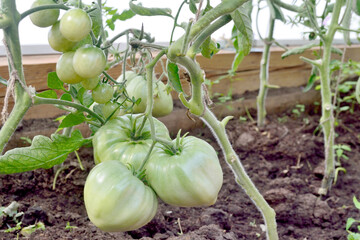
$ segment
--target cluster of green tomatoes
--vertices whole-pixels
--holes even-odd
[[[144,120],[144,115],[134,114],[127,114],[111,120],[97,131],[93,138],[94,157],[96,165],[88,175],[84,189],[84,197],[86,209],[90,220],[101,229],[109,232],[134,230],[143,226],[152,220],[157,212],[158,198],[170,205],[184,207],[195,207],[214,205],[223,182],[223,175],[217,154],[213,147],[205,141],[192,136],[184,136],[171,140],[168,130],[164,124],[155,118],[153,119],[157,137],[170,142],[172,147],[156,143],[147,161],[143,163],[153,143],[150,133],[150,125],[149,120]]]
[[[208,206],[214,204],[223,182],[223,175],[217,154],[211,145],[205,141],[195,137],[178,135],[176,139],[172,140],[165,125],[154,117],[167,116],[173,109],[173,100],[162,81],[153,81],[154,102],[152,113],[152,120],[156,133],[156,138],[161,140],[154,143],[151,133],[151,123],[142,113],[146,110],[146,101],[148,97],[147,82],[143,76],[128,70],[118,77],[115,83],[111,85],[100,80],[106,65],[107,60],[103,50],[97,46],[89,45],[78,46],[80,42],[90,34],[92,27],[92,21],[87,12],[78,8],[74,8],[67,11],[59,21],[59,9],[49,9],[36,12],[30,15],[32,22],[39,27],[47,27],[52,26],[48,35],[49,44],[55,50],[63,53],[56,65],[56,71],[60,80],[67,84],[79,84],[90,92],[95,104],[101,105],[103,116],[108,120],[93,136],[94,157],[96,165],[88,175],[84,189],[84,198],[86,208],[89,218],[96,226],[105,231],[129,231],[142,227],[153,219],[157,211],[158,203],[158,198],[170,205],[184,207],[191,207]],[[124,100],[117,96],[125,91],[127,97],[131,99],[142,99],[125,111],[120,111],[119,106],[123,106]],[[54,0],[36,0],[32,7],[51,4],[55,4]]]

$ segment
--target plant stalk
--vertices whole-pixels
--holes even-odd
[[[334,118],[332,100],[332,95],[330,83],[331,82],[330,75],[331,49],[334,36],[338,28],[338,24],[341,8],[341,0],[337,0],[335,4],[330,25],[326,34],[324,37],[323,46],[323,51],[322,62],[319,67],[321,88],[322,108],[322,116],[320,120],[320,123],[322,126],[324,136],[325,158],[325,168],[324,177],[322,181],[321,186],[319,190],[319,194],[326,195],[330,189],[334,179],[335,175],[335,165],[334,142],[335,129],[334,128]]]
[[[268,34],[267,38],[264,39],[264,48],[263,50],[262,57],[260,65],[260,83],[259,92],[256,100],[257,104],[257,126],[259,127],[263,127],[265,123],[266,113],[265,102],[267,95],[268,91],[269,79],[269,68],[270,50],[272,43],[275,24],[275,19],[270,13],[270,16]]]
[[[225,159],[229,166],[232,170],[235,176],[236,182],[243,188],[246,193],[254,203],[261,213],[264,219],[266,227],[266,234],[268,240],[278,240],[277,228],[276,225],[275,212],[269,205],[258,190],[247,174],[240,161],[240,160],[235,151],[232,147],[225,130],[225,125],[218,121],[211,111],[207,108],[205,108],[204,116],[200,118],[212,131],[214,135],[222,149]]]
[[[2,153],[4,149],[6,144],[16,129],[20,121],[21,121],[25,114],[32,104],[31,98],[26,90],[23,86],[26,86],[23,69],[22,60],[21,49],[20,45],[19,36],[18,26],[20,19],[20,14],[16,8],[16,4],[14,0],[1,0],[1,8],[6,10],[6,18],[10,19],[11,22],[3,29],[4,35],[4,40],[9,52],[8,55],[9,68],[9,72],[10,80],[16,72],[16,78],[14,86],[14,94],[15,104],[12,111],[7,120],[0,130],[0,153]],[[11,84],[6,87],[10,87]]]

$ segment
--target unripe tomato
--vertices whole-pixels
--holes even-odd
[[[152,189],[147,186],[130,171],[120,161],[108,161],[97,165],[90,172],[86,180],[84,190],[84,198],[86,210],[89,218],[94,225],[104,231],[110,232],[125,231],[129,231],[137,229],[145,225],[152,220],[156,213],[158,204],[156,195]]]
[[[97,87],[92,90],[92,97],[95,102],[102,104],[106,103],[112,99],[114,91],[111,85],[110,85],[106,83],[101,83],[97,85]]]
[[[183,139],[181,146],[177,153],[173,154],[156,145],[145,167],[146,171],[146,177],[149,184],[163,201],[171,205],[185,207],[209,206],[215,203],[219,192],[223,182],[223,175],[219,160],[215,151],[210,144],[198,138],[190,136]]]
[[[36,12],[31,14],[30,17],[31,20],[34,25],[44,28],[44,27],[48,27],[56,23],[60,13],[59,9],[47,9],[45,10],[38,11]],[[38,7],[38,6],[56,4],[53,0],[35,0],[32,5],[31,8]]]
[[[63,36],[60,31],[59,26],[60,26],[60,22],[58,21],[52,26],[48,34],[48,40],[49,44],[51,47],[53,49],[60,52],[65,52],[69,51],[73,49],[77,43],[78,42],[72,42],[63,37]]]
[[[106,63],[106,58],[104,53],[100,48],[90,45],[86,45],[76,50],[73,60],[73,65],[75,70],[78,74],[79,75],[84,78],[93,78],[97,77],[104,71]]]
[[[125,71],[125,81],[126,79],[128,84],[133,78],[134,78],[138,76],[135,72],[131,71]],[[120,83],[121,82],[123,81],[124,76],[123,76],[124,74],[121,74],[117,79],[116,81]]]
[[[75,53],[76,52],[67,52],[62,54],[62,55],[59,59],[56,65],[56,72],[60,80],[64,82],[65,83],[72,84],[79,83],[84,80],[83,78],[78,75],[75,71],[73,67],[73,57]]]
[[[92,27],[92,23],[91,19],[87,13],[84,10],[76,8],[78,9],[72,9],[66,12],[63,16],[60,21],[60,30],[63,36],[67,39],[71,41],[76,42],[80,41],[86,37],[90,32]]]
[[[141,132],[136,133],[136,129],[140,127],[143,121],[143,117],[136,119],[137,115],[127,114],[109,121],[97,131],[93,138],[94,159],[96,164],[110,160],[117,160],[125,164],[131,164],[136,170],[140,167],[147,154],[152,143],[150,132],[150,125],[148,119],[146,122]],[[156,136],[170,141],[169,133],[165,125],[158,120],[154,118],[155,129],[156,131]]]
[[[100,80],[100,78],[98,77],[94,77],[96,78],[91,78],[83,80],[81,83],[81,84],[84,88],[88,90],[92,90],[99,84]]]
[[[120,111],[119,104],[115,103],[111,101],[108,102],[102,106],[102,112],[103,116],[107,119],[111,114],[113,114],[110,119],[113,119],[117,117],[120,113]]]
[[[165,116],[171,113],[173,109],[173,103],[172,96],[166,92],[166,88],[163,82],[159,81],[159,82],[153,84],[154,92],[154,103],[152,113],[154,117],[160,117]],[[146,108],[147,98],[147,83],[145,79],[141,76],[137,76],[128,83],[126,87],[127,92],[130,98],[135,97],[135,99],[141,98],[141,102],[137,105],[134,105],[133,110],[134,113],[141,113],[145,112]]]

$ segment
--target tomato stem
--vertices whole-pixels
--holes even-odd
[[[275,18],[270,14],[269,24],[268,29],[268,37],[263,40],[264,44],[264,47],[260,64],[260,72],[259,76],[260,80],[260,85],[258,95],[256,99],[257,105],[257,126],[259,127],[263,127],[265,123],[266,113],[265,102],[267,95],[269,87],[269,73],[270,53],[270,49],[273,42],[273,36],[275,24]]]
[[[136,170],[136,177],[138,177],[138,179],[141,174],[143,169],[146,164],[156,143],[156,141],[153,141],[145,158],[142,162],[141,167],[140,165],[139,169]]]
[[[43,10],[52,9],[56,9],[69,10],[70,8],[62,4],[51,4],[49,5],[43,5],[32,8],[24,12],[20,15],[20,20],[22,20],[29,15],[36,12]]]
[[[13,81],[14,94],[15,104],[11,113],[2,127],[0,131],[0,154],[21,120],[32,104],[30,95],[29,95],[24,76],[22,61],[22,57],[19,36],[18,26],[20,19],[20,15],[16,7],[16,2],[13,0],[1,0],[1,9],[6,9],[6,13],[3,13],[3,17],[7,19],[6,28],[3,29],[4,35],[4,45],[7,51],[9,66],[9,73],[10,79],[7,85],[8,89]]]
[[[99,120],[102,125],[106,123],[105,122],[103,118],[99,115],[83,105],[68,101],[57,99],[44,98],[36,96],[35,97],[34,95],[33,100],[34,105],[49,104],[67,106],[72,107],[76,109],[87,113],[95,118]]]

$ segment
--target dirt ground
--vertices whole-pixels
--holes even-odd
[[[347,170],[346,174],[340,171],[337,181],[326,198],[320,198],[317,193],[323,173],[323,136],[318,130],[319,115],[314,107],[306,107],[312,111],[306,111],[299,116],[290,112],[280,115],[269,115],[266,128],[260,130],[250,121],[242,122],[237,119],[230,121],[227,127],[229,136],[249,175],[269,203],[276,210],[279,236],[283,240],[346,240],[345,224],[348,217],[360,219],[360,212],[353,206],[352,199],[354,195],[360,198],[360,110],[358,106],[354,114],[341,113],[337,130],[336,144],[345,144],[351,147],[351,152],[344,152],[348,159],[340,158],[341,166]],[[157,215],[149,224],[138,230],[124,233],[105,233],[95,227],[87,217],[83,201],[83,186],[89,170],[94,166],[91,148],[82,148],[79,153],[86,171],[81,171],[76,160],[75,155],[71,154],[64,164],[68,168],[60,173],[55,190],[51,190],[54,177],[53,169],[4,176],[0,176],[0,206],[8,206],[13,200],[20,204],[19,211],[25,213],[22,217],[23,227],[41,220],[45,225],[45,230],[37,230],[28,238],[39,240],[64,239],[78,240],[87,239],[96,240],[117,239],[196,239],[233,240],[237,239],[250,240],[265,239],[261,215],[251,201],[235,182],[231,171],[221,156],[221,161],[224,172],[224,183],[215,205],[207,208],[179,208],[160,203]],[[0,239],[16,239],[18,233],[5,233],[2,231],[16,224],[9,218],[0,218]],[[209,130],[204,128],[198,128],[190,133],[207,140],[220,152]],[[75,228],[65,229],[67,223]],[[26,239],[20,234],[18,239]],[[43,123],[40,128],[47,127]]]

